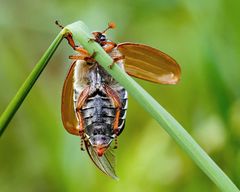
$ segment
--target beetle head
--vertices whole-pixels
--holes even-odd
[[[116,26],[115,23],[111,22],[107,24],[109,25],[108,26],[104,31],[100,32],[92,32],[93,36],[94,34],[94,39],[97,43],[101,44],[101,43],[106,41],[107,40],[105,35],[106,31],[108,31],[110,29],[116,28],[114,27]]]

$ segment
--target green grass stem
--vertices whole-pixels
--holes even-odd
[[[1,137],[5,130],[7,126],[17,111],[33,86],[50,59],[60,43],[66,31],[66,28],[59,33],[50,46],[43,55],[35,66],[34,68],[27,78],[18,91],[14,97],[10,102],[5,110],[0,117],[0,137]]]

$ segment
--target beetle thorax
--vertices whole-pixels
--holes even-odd
[[[103,85],[104,84],[112,85],[116,84],[116,81],[105,71],[103,67],[101,67],[98,63],[94,63],[88,64],[85,62],[87,61],[79,60],[77,61],[76,62],[76,67],[74,73],[74,86],[77,87],[81,86],[82,87],[91,86],[97,88]]]
[[[113,77],[109,75],[99,64],[96,64],[89,70],[88,77],[89,82],[88,82],[90,86],[94,86],[97,89],[103,85],[104,84],[111,85],[117,82],[112,78]]]

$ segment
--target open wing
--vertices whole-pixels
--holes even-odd
[[[118,45],[117,49],[125,56],[124,63],[125,70],[129,75],[146,80],[157,83],[164,84],[176,84],[180,79],[181,71],[180,67],[175,60],[166,54],[156,49],[143,44],[127,43],[122,43]]]

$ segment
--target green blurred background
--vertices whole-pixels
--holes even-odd
[[[30,0],[13,1],[0,0],[0,113],[4,110],[7,105],[43,53],[58,33],[60,29],[53,23],[57,18],[64,26],[78,20],[83,20],[91,30],[103,30],[109,21],[115,21],[118,27],[108,33],[110,39],[119,42],[129,41],[147,44],[157,48],[169,54],[178,61],[182,69],[182,76],[180,84],[172,86],[159,85],[137,80],[162,105],[179,121],[236,184],[240,187],[240,91],[239,87],[240,77],[240,26],[239,22],[240,14],[240,0],[201,0],[160,0],[84,1],[44,0],[40,1]],[[80,139],[67,133],[63,128],[60,111],[61,91],[66,74],[71,62],[67,57],[74,52],[64,41],[60,46],[56,53],[10,124],[0,140],[0,192],[57,191],[95,191],[128,192],[153,191],[176,192],[220,191],[209,179],[176,144],[166,133],[140,106],[130,95],[129,100],[129,107],[126,127],[119,139],[119,147],[116,152],[117,158],[117,171],[120,181],[112,180],[100,172],[92,163],[86,153],[80,151]]]

